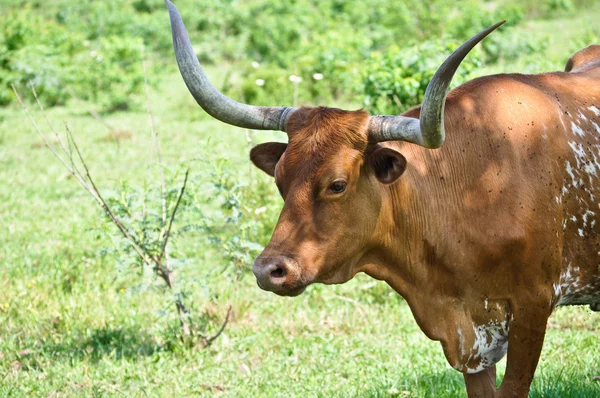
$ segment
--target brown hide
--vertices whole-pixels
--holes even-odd
[[[321,108],[303,108],[291,115],[288,127],[290,142],[275,167],[275,178],[285,203],[271,241],[254,265],[256,269],[284,264],[287,273],[276,287],[267,288],[279,294],[300,294],[309,283],[343,283],[360,271],[385,281],[406,299],[421,329],[432,339],[440,341],[450,365],[464,373],[469,396],[526,396],[542,347],[548,317],[556,305],[589,304],[594,308],[600,304],[598,197],[600,166],[600,46],[594,46],[572,56],[565,72],[531,75],[510,74],[485,77],[467,83],[448,94],[445,119],[447,139],[441,149],[433,150],[402,142],[367,145],[367,113]],[[391,184],[383,184],[374,173],[372,159],[385,146],[406,160],[406,171]],[[496,391],[493,366],[508,352],[507,370],[501,387]],[[330,192],[331,182],[342,179],[348,186],[342,194]],[[415,118],[419,115],[418,107],[404,114]]]

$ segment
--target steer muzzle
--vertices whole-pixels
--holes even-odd
[[[255,261],[253,265],[252,270],[256,277],[258,286],[262,289],[283,296],[296,296],[302,293],[306,287],[301,278],[301,271],[298,263],[292,258],[283,256],[265,257],[261,255]]]

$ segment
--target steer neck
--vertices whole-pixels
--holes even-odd
[[[376,229],[373,238],[373,243],[376,248],[375,252],[381,261],[378,267],[381,271],[385,270],[387,277],[381,278],[392,284],[388,279],[392,277],[399,280],[395,282],[393,288],[403,294],[404,289],[417,282],[418,268],[424,261],[424,245],[425,239],[423,226],[426,219],[425,203],[418,199],[418,190],[413,179],[402,177],[393,184],[387,185],[380,185],[382,201]]]
[[[444,311],[444,307],[441,303],[446,292],[439,292],[440,287],[454,289],[443,280],[449,281],[447,270],[436,250],[443,235],[438,232],[442,228],[449,233],[451,227],[443,217],[436,216],[435,202],[429,197],[424,197],[424,193],[435,192],[429,180],[418,177],[415,173],[408,173],[393,184],[382,187],[382,205],[378,220],[378,224],[373,241],[373,249],[361,270],[376,279],[383,280],[407,300],[418,324],[428,337],[435,340],[443,340],[444,332],[439,317]]]

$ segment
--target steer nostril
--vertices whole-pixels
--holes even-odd
[[[285,277],[287,273],[284,268],[280,267],[277,267],[275,270],[271,271],[271,273],[270,274],[273,279],[276,279]]]

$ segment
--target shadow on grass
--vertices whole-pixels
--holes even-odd
[[[557,377],[553,379],[546,378],[539,380],[534,380],[529,396],[532,398],[572,398],[595,398],[600,397],[600,382],[595,380],[588,380],[582,375],[573,374],[568,377]]]
[[[438,372],[430,373],[425,373],[409,381],[398,380],[392,383],[388,378],[388,382],[384,382],[379,386],[366,391],[361,396],[376,398],[405,397],[465,397],[466,395],[462,374],[452,369],[445,369]]]
[[[41,347],[41,353],[54,358],[59,358],[97,361],[105,357],[116,360],[124,359],[133,360],[143,357],[150,356],[158,352],[172,351],[175,345],[171,342],[161,343],[156,340],[154,336],[150,336],[139,329],[129,328],[100,328],[87,330],[83,335],[66,336],[65,341],[56,344],[52,343],[46,344]]]
[[[457,397],[466,397],[463,374],[449,368],[439,372],[425,374],[417,378],[415,383],[403,383],[401,379],[395,383],[384,382],[378,387],[365,391],[361,396],[376,398],[403,397],[407,396],[452,398]],[[547,375],[534,379],[529,397],[534,398],[595,398],[600,397],[600,381],[592,380],[586,380],[586,377],[580,374],[571,374],[567,377],[563,375],[551,379]],[[501,377],[497,377],[497,385],[500,386]]]

